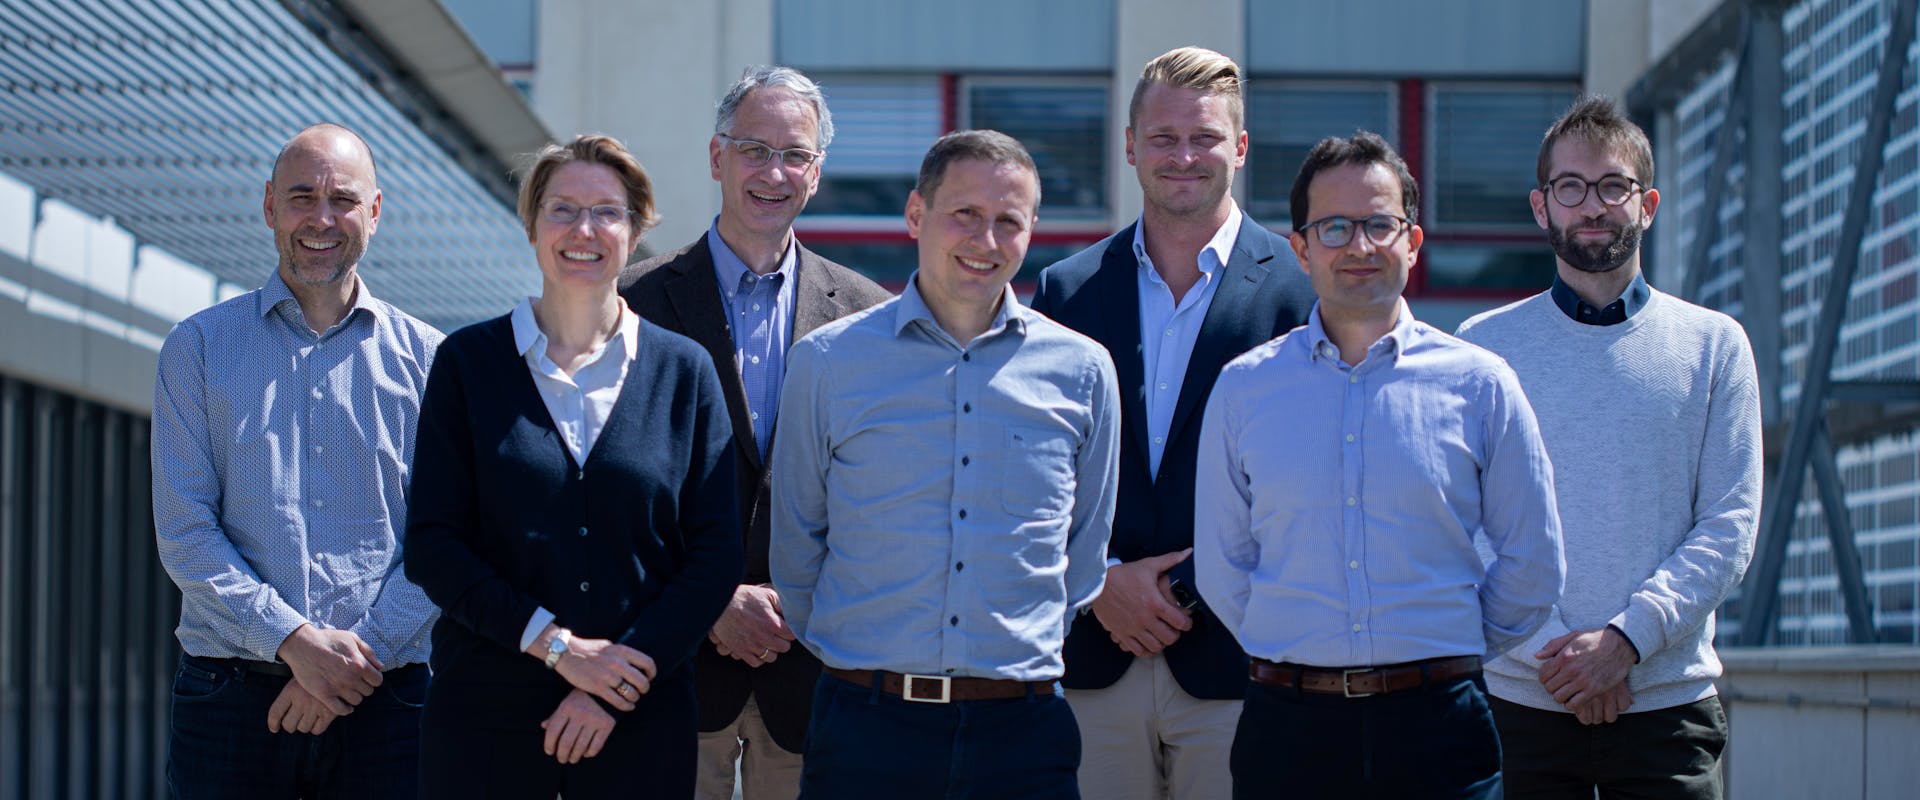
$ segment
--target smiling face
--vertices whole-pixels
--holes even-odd
[[[1174,217],[1203,216],[1225,210],[1235,171],[1244,165],[1248,141],[1246,133],[1233,122],[1230,97],[1201,90],[1153,84],[1142,93],[1135,125],[1126,131],[1127,162],[1136,167],[1147,207]]]
[[[263,207],[266,222],[273,230],[280,261],[278,271],[289,287],[331,288],[349,279],[378,225],[382,195],[376,186],[371,156],[356,138],[342,130],[308,130],[291,142],[277,163],[272,181],[267,182]]]
[[[1548,232],[1549,242],[1562,266],[1588,273],[1607,273],[1630,265],[1637,273],[1641,236],[1650,225],[1660,199],[1657,190],[1637,187],[1620,206],[1608,206],[1599,199],[1597,190],[1591,187],[1581,204],[1567,208],[1536,187],[1528,197],[1537,223]],[[1571,176],[1595,183],[1610,175],[1642,180],[1623,153],[1614,152],[1600,142],[1568,135],[1557,140],[1550,151],[1549,181]]]
[[[548,293],[557,288],[612,287],[622,266],[638,245],[639,238],[631,217],[612,225],[597,224],[585,209],[598,205],[627,206],[628,197],[620,180],[613,170],[601,164],[587,161],[572,161],[555,169],[541,196],[531,239]],[[584,210],[570,223],[562,224],[547,220],[545,209],[554,201],[563,201]]]
[[[801,169],[788,168],[779,157],[757,167],[717,135],[709,141],[711,176],[722,185],[722,206],[719,222],[721,235],[730,242],[761,241],[784,241],[796,217],[818,189],[822,158]],[[753,90],[739,105],[727,135],[738,141],[753,141],[776,149],[799,148],[819,150],[818,120],[811,105],[784,87],[768,86]]]
[[[1023,263],[1033,229],[1040,192],[1036,174],[1021,166],[976,159],[961,159],[948,164],[930,199],[916,191],[910,195],[905,215],[909,232],[918,242],[918,272],[915,286],[935,314],[994,313],[1009,281]]]
[[[1375,245],[1364,232],[1357,232],[1345,247],[1330,248],[1319,242],[1312,230],[1292,233],[1291,244],[1320,301],[1323,316],[1350,319],[1376,319],[1394,314],[1424,235],[1417,225],[1406,226],[1386,245]],[[1400,184],[1393,171],[1378,162],[1341,164],[1316,173],[1308,185],[1307,220],[1316,221],[1330,217],[1364,218],[1381,214],[1399,216],[1405,213]]]

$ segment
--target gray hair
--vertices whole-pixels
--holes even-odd
[[[814,81],[798,71],[785,66],[759,65],[748,68],[716,106],[715,134],[729,135],[739,106],[752,90],[770,87],[785,88],[810,104],[815,112],[818,125],[818,140],[814,146],[821,150],[826,150],[834,136],[834,126],[821,89]]]

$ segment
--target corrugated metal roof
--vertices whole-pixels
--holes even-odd
[[[262,191],[277,150],[289,136],[313,122],[334,121],[360,132],[374,149],[384,198],[382,223],[360,270],[376,294],[445,329],[504,312],[516,295],[538,290],[538,274],[514,212],[310,30],[273,0],[53,0],[0,0],[0,129],[0,169],[88,213],[109,216],[144,243],[155,244],[240,286],[258,286],[277,261],[261,212]]]

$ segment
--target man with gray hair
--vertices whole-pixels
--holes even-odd
[[[722,800],[733,797],[737,761],[745,800],[785,800],[797,795],[803,743],[819,661],[797,646],[770,581],[767,563],[769,480],[766,458],[772,439],[789,343],[830,321],[883,301],[890,295],[874,282],[799,245],[792,223],[817,189],[833,125],[820,88],[806,76],[785,66],[750,67],[719,103],[708,149],[712,177],[722,185],[721,211],[706,234],[688,246],[629,267],[620,278],[621,294],[641,317],[704,345],[719,371],[735,433],[736,488],[746,556],[743,580],[695,659],[700,736],[697,796]]]

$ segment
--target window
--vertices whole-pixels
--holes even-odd
[[[943,132],[943,101],[937,77],[836,79],[828,75],[820,81],[835,123],[835,136],[824,162],[820,189],[804,212],[811,216],[899,216],[916,179],[920,161],[928,146]]]
[[[1042,183],[1041,219],[1058,218],[1106,220],[1109,215],[1106,164],[1109,141],[1108,114],[1108,90],[1103,83],[1054,79],[1047,81],[969,80],[966,91],[964,127],[998,130],[1020,140],[1034,158]]]
[[[1446,84],[1430,88],[1430,168],[1422,180],[1428,226],[1531,230],[1536,227],[1526,197],[1535,183],[1535,158],[1544,133],[1577,96],[1574,88],[1559,86]]]
[[[1289,194],[1306,155],[1317,142],[1329,136],[1350,137],[1358,128],[1376,132],[1398,146],[1393,110],[1394,92],[1391,84],[1367,83],[1363,84],[1256,82],[1249,86],[1246,124],[1249,136],[1247,212],[1263,224],[1278,230],[1291,229]]]

